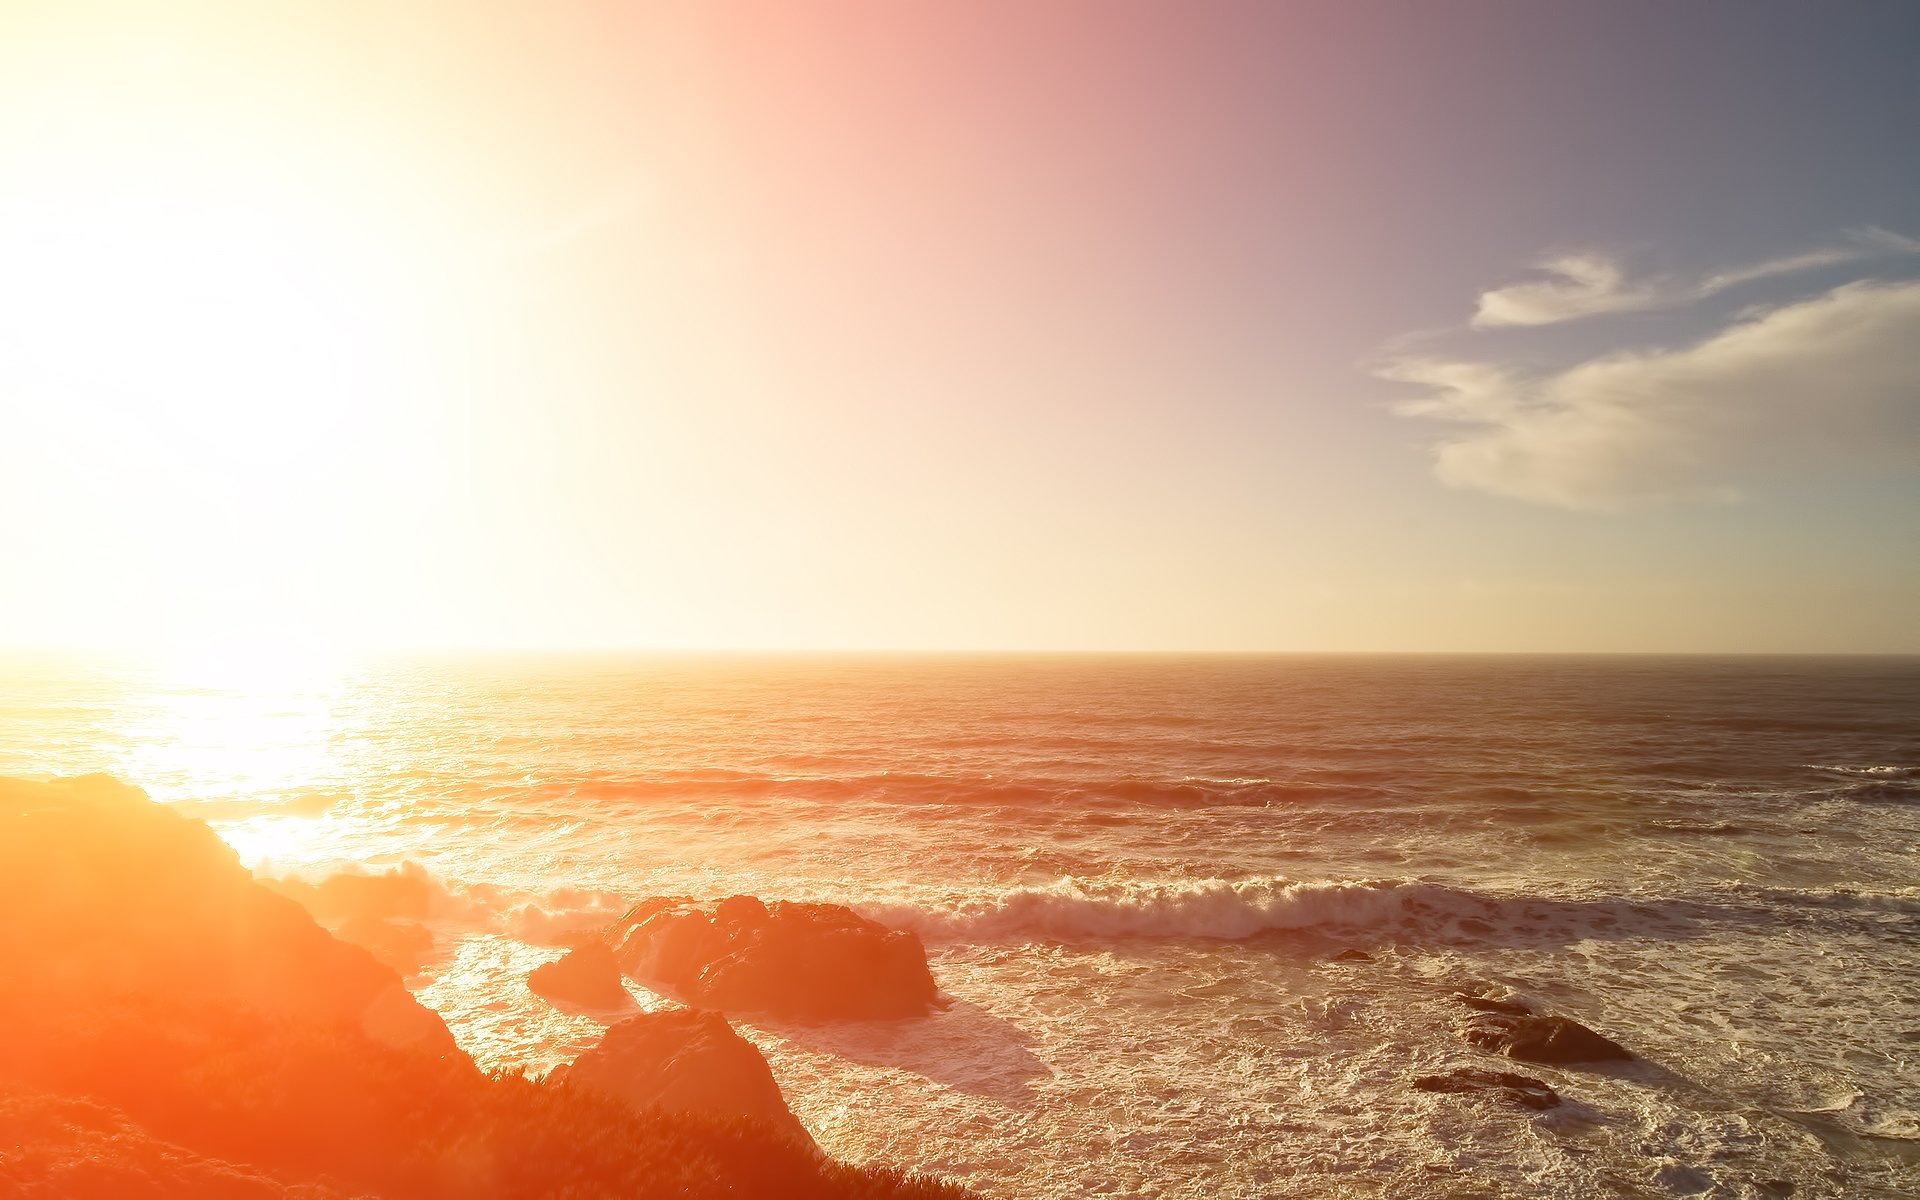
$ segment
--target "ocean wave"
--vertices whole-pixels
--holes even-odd
[[[495,918],[503,932],[529,944],[549,946],[569,944],[584,932],[608,925],[629,908],[629,901],[616,893],[585,889],[561,889],[536,898],[516,897],[499,907]]]
[[[1564,944],[1586,939],[1641,938],[1678,939],[1726,928],[1772,929],[1784,921],[1820,920],[1839,930],[1869,930],[1920,912],[1920,888],[1880,890],[1838,888],[1799,889],[1738,885],[1689,896],[1500,894],[1418,879],[1295,882],[1270,878],[1168,882],[1123,882],[1067,878],[1054,883],[939,904],[854,904],[875,921],[913,930],[933,942],[980,943],[1033,940],[1066,942],[1141,939],[1243,940],[1292,931],[1399,944]]]
[[[861,910],[872,918],[940,940],[997,940],[1016,936],[1059,940],[1149,938],[1241,940],[1271,932],[1319,928],[1371,929],[1410,924],[1436,926],[1459,920],[1482,921],[1499,915],[1503,901],[1457,888],[1415,880],[1381,880],[1303,883],[1266,879],[1242,880],[1209,879],[1177,883],[1122,883],[1065,879],[1051,886],[1016,889],[995,897],[963,901],[946,908],[866,905]]]
[[[1806,888],[1760,887],[1739,886],[1731,890],[1768,904],[1789,909],[1822,909],[1894,916],[1920,913],[1920,887],[1879,890],[1834,886]]]
[[[830,894],[778,897],[840,901],[891,927],[909,929],[934,942],[977,944],[1029,941],[1238,940],[1295,932],[1402,945],[1565,944],[1586,938],[1689,937],[1707,929],[1823,921],[1837,929],[1868,930],[1920,914],[1920,887],[1874,889],[1836,886],[1807,888],[1727,884],[1688,896],[1505,894],[1410,877],[1306,882],[1269,878],[1130,881],[1065,876],[1050,884],[940,901],[886,903]],[[268,886],[304,904],[325,924],[359,916],[426,921],[445,928],[497,932],[534,945],[560,945],[617,918],[639,896],[588,887],[562,886],[540,891],[445,879],[415,862],[387,869],[350,869],[311,879],[262,879]]]
[[[1807,769],[1838,777],[1830,786],[1815,793],[1822,798],[1872,804],[1907,804],[1920,802],[1920,766],[1885,764],[1868,765],[1806,764]]]
[[[1661,818],[1650,821],[1650,827],[1669,833],[1715,836],[1733,836],[1748,833],[1747,827],[1727,821],[1695,820],[1683,818]]]
[[[1807,769],[1850,776],[1861,776],[1875,778],[1909,778],[1920,779],[1920,766],[1886,765],[1850,765],[1806,764]]]
[[[358,866],[310,877],[257,877],[261,884],[299,903],[324,924],[335,925],[354,919],[425,921],[453,930],[501,932],[534,945],[563,945],[583,930],[601,926],[619,916],[630,902],[619,893],[564,885],[539,893],[489,884],[446,879],[417,862],[406,861],[387,869]]]
[[[503,786],[492,789],[494,797],[587,803],[616,811],[622,805],[669,802],[730,803],[767,800],[837,804],[853,802],[911,805],[1027,808],[1117,805],[1144,808],[1274,807],[1297,804],[1360,804],[1376,802],[1393,794],[1376,772],[1352,770],[1286,781],[1259,776],[1121,776],[1083,779],[890,772],[836,775],[701,771],[639,776],[586,776],[544,779],[529,788]]]

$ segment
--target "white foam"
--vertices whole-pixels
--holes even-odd
[[[1920,776],[1920,767],[1896,765],[1850,765],[1806,764],[1809,769],[1845,775],[1876,777],[1882,778],[1895,777]]]
[[[1091,938],[1202,938],[1237,940],[1272,931],[1321,927],[1373,928],[1418,918],[1485,915],[1496,903],[1463,890],[1412,880],[1388,880],[1293,883],[1275,879],[1226,880],[1218,879],[1160,883],[1092,881],[1068,878],[1049,886],[1017,889],[994,897],[961,901],[949,907],[865,906],[862,910],[875,919],[946,941],[1033,937],[1064,940]]]
[[[1750,889],[1750,894],[1771,903],[1792,907],[1813,907],[1894,914],[1920,913],[1920,886],[1880,890],[1835,886],[1808,888],[1789,888],[1767,887]]]
[[[628,906],[625,900],[613,893],[569,891],[555,894],[504,909],[499,915],[499,925],[511,935],[533,945],[560,945],[585,929],[605,925],[618,918]]]

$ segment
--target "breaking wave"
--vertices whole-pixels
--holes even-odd
[[[1834,765],[1808,764],[1809,769],[1846,780],[1826,795],[1870,803],[1908,803],[1920,801],[1920,766],[1898,765]]]
[[[1732,886],[1681,896],[1497,894],[1415,879],[1297,882],[1269,878],[1142,883],[1066,878],[1052,884],[934,906],[856,904],[866,916],[936,941],[958,942],[1177,939],[1236,941],[1287,931],[1321,931],[1396,943],[1463,944],[1497,942],[1547,944],[1590,938],[1650,937],[1676,939],[1727,926],[1773,927],[1781,921],[1826,923],[1836,930],[1864,928],[1920,913],[1920,888],[1874,890]]]
[[[1920,887],[1912,887],[1881,890],[1828,886],[1812,888],[1798,888],[1762,887],[1747,889],[1754,898],[1785,908],[1798,909],[1823,909],[1893,916],[1920,914]]]
[[[1125,938],[1177,938],[1241,940],[1276,931],[1322,928],[1366,929],[1409,924],[1433,925],[1457,919],[1484,919],[1498,914],[1503,902],[1459,888],[1412,880],[1294,883],[1271,879],[1235,880],[1210,879],[1180,883],[1124,883],[1065,879],[1052,886],[1014,890],[992,898],[964,901],[939,909],[904,906],[862,906],[872,918],[940,940],[994,940],[1012,937],[1034,937],[1057,940]]]

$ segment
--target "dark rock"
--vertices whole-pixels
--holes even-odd
[[[1544,1081],[1524,1075],[1467,1067],[1457,1069],[1442,1075],[1431,1075],[1415,1078],[1413,1085],[1416,1089],[1437,1093],[1494,1095],[1530,1108],[1545,1110],[1560,1104],[1559,1096]]]
[[[1336,962],[1370,962],[1374,960],[1371,955],[1358,949],[1346,949],[1332,956],[1329,961]]]
[[[620,967],[635,978],[694,1004],[728,1011],[761,1012],[804,1020],[897,1018],[921,1016],[944,1005],[932,979],[921,942],[914,933],[889,929],[838,905],[775,901],[766,905],[754,897],[736,896],[720,902],[711,912],[685,900],[657,899],[638,905],[608,932]]]
[[[715,909],[715,919],[723,923],[732,924],[765,922],[769,915],[769,910],[759,898],[745,895],[736,895],[721,901]]]
[[[574,1004],[587,1008],[608,1009],[630,1007],[634,999],[622,984],[620,968],[611,949],[602,942],[592,942],[572,949],[558,959],[535,969],[528,975],[528,984],[531,990],[548,1000]]]
[[[1521,1061],[1564,1064],[1633,1059],[1633,1054],[1617,1043],[1570,1019],[1556,1016],[1492,1016],[1467,1031],[1467,1039],[1473,1044]]]
[[[1463,993],[1455,993],[1454,999],[1467,1007],[1481,1011],[1511,1016],[1532,1016],[1532,1009],[1527,1005],[1518,1001],[1504,1000],[1481,996],[1474,996]]]
[[[610,1027],[599,1043],[550,1076],[550,1080],[614,1095],[639,1112],[654,1109],[725,1117],[742,1116],[763,1123],[786,1137],[812,1145],[810,1136],[788,1108],[767,1063],[758,1049],[735,1032],[720,1013],[708,1011],[682,1009],[638,1014]]]

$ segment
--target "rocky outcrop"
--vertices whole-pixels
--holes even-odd
[[[1554,1016],[1490,1014],[1466,1030],[1467,1041],[1475,1045],[1520,1061],[1547,1064],[1573,1064],[1631,1060],[1635,1056],[1623,1046],[1568,1018]]]
[[[1453,999],[1476,1013],[1462,1032],[1469,1043],[1516,1060],[1546,1064],[1569,1064],[1631,1060],[1636,1056],[1618,1043],[1569,1018],[1536,1013],[1532,1007],[1520,1000],[1456,992]]]
[[[639,1014],[610,1027],[601,1040],[568,1066],[555,1070],[551,1080],[616,1096],[638,1111],[660,1110],[723,1117],[743,1117],[765,1124],[790,1139],[811,1144],[811,1138],[787,1106],[765,1058],[717,1012],[683,1009]]]
[[[593,1009],[618,1009],[632,1006],[633,998],[623,985],[620,968],[611,949],[602,942],[590,942],[570,950],[560,958],[535,969],[528,975],[528,986],[535,993],[551,1001]]]
[[[1442,1074],[1422,1076],[1415,1079],[1412,1085],[1418,1090],[1440,1093],[1478,1095],[1501,1099],[1530,1108],[1543,1110],[1558,1106],[1560,1098],[1544,1081],[1528,1076],[1469,1067],[1464,1067]]]
[[[695,1005],[729,1011],[765,1013],[805,1020],[917,1017],[944,1006],[931,975],[920,939],[911,932],[892,930],[839,905],[775,901],[769,905],[751,896],[734,896],[709,909],[685,900],[661,899],[639,904],[608,932],[618,963],[630,976]]]
[[[0,961],[7,962],[12,999],[51,1006],[162,989],[171,1001],[228,1005],[307,1026],[349,1028],[385,1046],[459,1057],[452,1037],[438,1015],[415,1002],[398,975],[367,952],[327,934],[297,903],[258,886],[233,853],[205,824],[183,819],[134,790],[102,775],[42,784],[0,780],[0,913]]]
[[[644,1114],[597,1090],[552,1086],[516,1073],[484,1074],[459,1050],[437,1016],[414,1001],[393,971],[319,927],[300,905],[257,884],[211,829],[102,776],[45,783],[0,779],[0,1138],[0,1196],[296,1198],[375,1195],[414,1200],[504,1200],[534,1196],[622,1197],[626,1200],[733,1200],[745,1196],[790,1196],[821,1200],[962,1200],[962,1190],[888,1171],[836,1164],[773,1124],[655,1107]],[[378,898],[386,920],[416,909],[417,891],[402,872]],[[710,1054],[698,1070],[722,1074],[722,1058]]]

